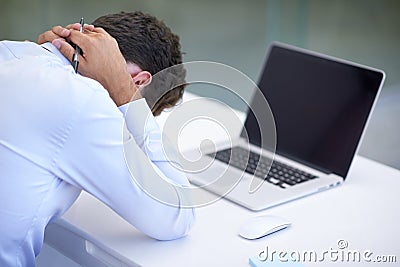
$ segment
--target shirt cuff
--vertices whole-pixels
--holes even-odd
[[[119,109],[123,114],[125,118],[126,125],[128,130],[132,135],[134,137],[141,137],[146,135],[150,132],[154,130],[158,130],[159,128],[157,123],[152,113],[147,104],[146,99],[142,98],[120,106]]]

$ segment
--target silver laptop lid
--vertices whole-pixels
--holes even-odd
[[[358,147],[369,117],[383,83],[385,75],[383,71],[280,43],[273,43],[270,48],[261,74],[258,82],[258,86],[270,105],[276,125],[276,153],[326,173],[333,173],[345,178]],[[246,121],[245,126],[250,143],[259,146],[261,145],[260,131],[253,112],[249,111]],[[263,110],[258,105],[263,104],[255,94],[250,107],[258,114],[257,110]],[[263,141],[264,148],[268,149],[268,142]],[[263,135],[263,139],[268,138],[268,131]]]

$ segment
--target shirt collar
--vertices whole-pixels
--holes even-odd
[[[61,53],[52,43],[48,42],[43,44],[40,46],[49,51],[55,55],[62,61],[64,65],[70,65],[71,63],[68,59],[61,54]]]

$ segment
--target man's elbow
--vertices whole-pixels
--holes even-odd
[[[165,241],[178,239],[188,235],[188,234],[193,226],[195,221],[195,212],[194,208],[181,208],[176,217],[169,222],[168,221],[160,222],[160,227],[158,231],[151,236],[158,240]]]

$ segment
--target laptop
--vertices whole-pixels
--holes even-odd
[[[228,144],[210,148],[206,153],[213,162],[205,170],[189,177],[191,182],[244,207],[256,212],[338,186],[345,181],[355,154],[358,148],[370,116],[384,81],[385,73],[380,70],[282,43],[274,42],[268,49],[266,60],[257,84],[260,90],[253,97],[241,135]],[[276,136],[266,133],[262,138],[275,141],[263,142],[259,139],[265,129],[261,129],[255,114],[260,114],[265,108],[265,102],[260,101],[261,96],[266,98],[273,117]],[[225,177],[219,182],[215,182],[215,178],[223,172]],[[251,190],[251,184],[258,184]]]

